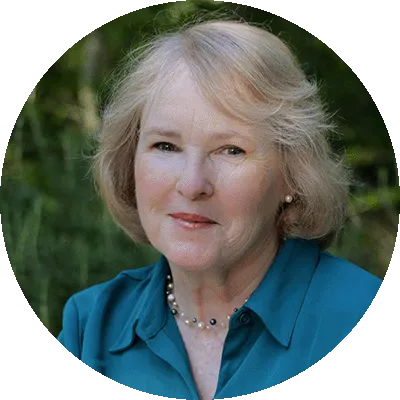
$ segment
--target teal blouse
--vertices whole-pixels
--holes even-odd
[[[313,241],[294,239],[285,242],[259,286],[246,303],[231,317],[223,351],[218,383],[215,398],[225,398],[249,394],[278,384],[302,372],[329,353],[356,325],[371,303],[382,283],[379,279],[355,265],[319,249]],[[199,399],[183,342],[175,321],[169,310],[165,293],[165,279],[169,271],[168,261],[163,256],[157,263],[143,268],[123,272],[110,281],[91,287],[72,296],[64,307],[63,328],[58,339],[74,355],[96,371],[122,384],[147,393],[174,398]]]

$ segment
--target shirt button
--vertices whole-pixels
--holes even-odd
[[[243,313],[239,316],[239,323],[242,325],[246,325],[250,323],[250,315],[249,317],[248,313],[245,312]]]

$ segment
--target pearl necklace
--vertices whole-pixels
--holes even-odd
[[[179,307],[174,294],[173,293],[174,286],[171,275],[167,275],[167,281],[166,290],[167,298],[171,311],[174,316],[178,316],[184,319],[184,323],[188,326],[196,327],[200,329],[210,329],[211,326],[219,326],[222,328],[226,327],[232,314],[238,311],[238,308],[234,308],[231,315],[226,316],[227,321],[224,321],[217,323],[217,320],[215,318],[211,318],[209,321],[210,326],[203,321],[200,321],[195,317],[187,319],[185,313],[180,311]],[[248,298],[244,301],[247,302]]]

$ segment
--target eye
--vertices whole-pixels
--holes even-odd
[[[163,152],[173,152],[178,150],[178,148],[174,145],[168,142],[157,142],[152,145],[152,148],[156,149]]]
[[[226,146],[226,147],[222,149],[222,153],[223,152],[228,155],[232,155],[234,156],[242,154],[243,154],[247,153],[242,149],[236,146]]]
[[[177,148],[172,143],[164,142],[157,142],[152,145],[152,148],[155,149],[160,150],[160,151],[169,153],[173,151]],[[245,154],[246,152],[240,148],[235,146],[227,146],[222,149],[223,150],[233,150],[228,154],[233,156],[240,155],[237,152]],[[231,152],[233,151],[234,153]]]

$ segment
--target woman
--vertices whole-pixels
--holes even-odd
[[[247,394],[273,386],[303,371],[330,352],[355,326],[369,306],[380,285],[380,280],[358,267],[324,251],[343,224],[348,190],[348,175],[342,164],[333,156],[326,141],[331,127],[318,97],[315,84],[308,81],[295,58],[281,40],[266,31],[243,23],[213,21],[195,25],[153,40],[132,63],[130,71],[117,88],[112,101],[104,114],[95,169],[100,192],[115,219],[135,241],[152,244],[164,256],[154,265],[122,273],[112,280],[75,294],[65,306],[63,329],[58,339],[68,350],[92,368],[114,380],[136,389],[161,396],[190,399],[224,398]]]

